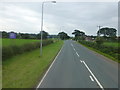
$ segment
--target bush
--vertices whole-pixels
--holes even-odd
[[[4,60],[8,58],[9,58],[14,55],[13,50],[11,47],[2,47],[2,60]]]
[[[91,47],[98,50],[111,56],[115,58],[116,59],[118,59],[119,55],[120,57],[119,50],[120,52],[120,47],[118,47],[106,46],[102,45],[101,41],[98,45],[97,41],[95,44],[95,42],[83,41],[78,41],[81,43],[89,47]],[[101,43],[101,44],[100,45],[100,43]]]
[[[13,50],[14,55],[21,54],[23,51],[21,47],[19,46],[14,46],[16,45],[12,46],[11,47],[12,51]],[[20,48],[21,48],[21,49],[20,50]]]
[[[21,46],[17,46],[15,45],[7,47],[2,47],[2,59],[3,61],[9,58],[10,58],[15,55],[25,53],[23,52],[28,52],[38,48],[40,48],[40,42],[33,42],[35,43],[31,43],[25,44]],[[51,40],[43,40],[43,46],[45,46],[52,43],[54,42]]]
[[[97,37],[96,39],[96,43],[99,45],[103,44],[104,40],[102,37]]]

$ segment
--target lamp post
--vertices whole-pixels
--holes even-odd
[[[42,9],[41,22],[41,35],[40,48],[40,56],[42,56],[42,37],[43,25],[43,16],[44,4],[45,3],[51,2],[52,3],[56,3],[56,1],[45,1],[43,2],[42,3]]]

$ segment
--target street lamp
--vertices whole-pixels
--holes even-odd
[[[43,24],[43,16],[44,4],[45,3],[51,2],[52,3],[56,3],[56,1],[45,1],[43,2],[42,3],[42,10],[41,23],[41,35],[40,48],[40,56],[42,56],[42,36]]]

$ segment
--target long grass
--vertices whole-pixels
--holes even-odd
[[[47,46],[43,47],[43,53],[41,57],[40,56],[40,51],[39,49],[29,52],[27,52],[23,54],[15,56],[12,58],[3,62],[3,79],[2,84],[3,82],[3,88],[30,88],[35,87],[38,83],[43,74],[53,60],[54,58],[57,54],[61,47],[63,43],[62,41],[58,41],[56,42],[55,42]]]
[[[114,42],[105,42],[102,44],[106,46],[119,47],[120,45],[120,43]]]

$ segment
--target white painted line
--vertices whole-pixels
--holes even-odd
[[[79,57],[80,57],[78,53],[76,51],[76,53],[78,56]]]
[[[72,43],[71,44],[72,48],[73,46],[74,51],[76,51]]]
[[[53,65],[60,53],[63,48],[63,45],[61,49],[59,52],[52,63],[43,77],[37,87],[36,90],[39,88],[46,76]]]
[[[80,60],[81,63],[84,61]]]
[[[95,80],[91,77],[93,76],[89,76],[92,82],[93,81]]]
[[[75,48],[74,49],[73,47],[74,51],[76,51]]]
[[[104,90],[104,88],[103,87],[97,79],[88,66],[85,62],[84,60],[83,62],[84,64],[88,70],[95,80],[101,89]]]
[[[72,48],[73,46],[73,44],[71,43]]]

